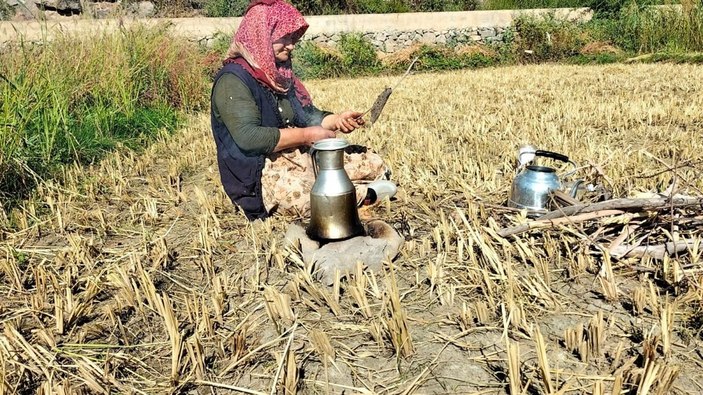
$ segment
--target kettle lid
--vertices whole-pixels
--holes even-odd
[[[551,167],[536,165],[529,165],[525,167],[531,171],[539,172],[544,173],[555,173],[556,171],[557,170]]]

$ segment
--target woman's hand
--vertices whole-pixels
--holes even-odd
[[[279,140],[273,152],[278,152],[290,148],[299,147],[305,145],[310,146],[321,139],[337,137],[335,131],[324,128],[320,126],[310,126],[312,127],[298,128],[284,128],[280,129],[280,135]]]
[[[316,142],[323,139],[328,138],[332,138],[336,137],[335,131],[319,126],[313,126],[311,127],[307,127],[303,129],[304,141],[306,145],[311,146]]]
[[[346,111],[341,113],[329,115],[323,119],[322,126],[323,127],[330,130],[340,131],[344,133],[349,133],[364,125],[365,121],[362,117],[362,113],[354,111]]]

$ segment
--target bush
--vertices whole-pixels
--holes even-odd
[[[207,0],[204,7],[206,15],[210,17],[237,17],[242,16],[249,3],[249,0]]]
[[[410,55],[410,59],[418,58],[415,68],[416,70],[427,71],[456,70],[456,69],[486,67],[495,64],[499,62],[499,54],[488,47],[476,45],[468,46],[462,46],[454,48],[442,45],[422,45]]]
[[[391,13],[414,12],[451,11],[473,10],[477,9],[481,0],[450,0],[446,1],[440,0],[334,0],[330,1],[318,0],[292,0],[292,4],[305,15],[335,14],[346,13]]]
[[[402,13],[409,12],[411,9],[406,2],[399,0],[356,0],[351,8],[354,13],[369,14],[398,13]]]
[[[297,45],[294,55],[293,67],[295,72],[298,77],[304,79],[337,77],[343,74],[342,60],[341,54],[333,48],[325,46],[320,46],[310,41],[306,41]]]
[[[628,7],[633,3],[639,7],[644,8],[653,5],[666,3],[661,0],[589,0],[585,5],[591,8],[594,12],[596,18],[600,18],[617,19],[623,8]]]
[[[620,62],[624,59],[622,55],[615,54],[611,53],[601,53],[599,54],[580,54],[567,59],[566,63],[573,64],[581,65],[590,64],[608,64]]]
[[[315,15],[348,13],[352,12],[353,2],[345,0],[332,0],[328,1],[320,0],[292,0],[291,2],[299,11],[305,15]]]
[[[207,107],[207,81],[201,54],[195,45],[169,36],[164,28],[138,28],[114,34],[83,38],[64,36],[42,46],[17,48],[0,54],[0,113],[3,117],[0,128],[0,201],[5,205],[29,192],[38,179],[52,176],[61,165],[74,162],[89,163],[99,159],[108,151],[119,146],[139,148],[160,134],[174,130],[178,125],[179,111],[201,110]],[[80,51],[65,51],[64,48],[80,48]]]
[[[14,16],[15,12],[14,8],[10,6],[4,1],[0,1],[0,21],[7,20],[8,20]]]
[[[426,12],[455,11],[469,11],[478,9],[481,3],[479,0],[451,0],[447,1],[439,0],[422,0],[413,2],[416,4],[415,11]]]
[[[574,23],[556,19],[553,15],[541,18],[537,18],[526,16],[520,16],[514,22],[514,27],[517,37],[515,41],[515,49],[519,58],[528,62],[535,62],[551,60],[559,60],[578,54],[580,49],[590,40],[588,32]]]
[[[695,51],[703,50],[703,8],[700,1],[687,8],[663,8],[643,7],[633,2],[621,10],[619,16],[617,24],[613,25],[612,37],[621,47],[638,52],[653,52],[662,50]]]
[[[486,10],[500,10],[523,9],[557,8],[569,8],[584,7],[584,0],[484,0],[481,4],[480,8]]]
[[[359,75],[372,74],[380,71],[380,62],[373,45],[357,34],[343,34],[336,48],[328,46],[321,46],[306,40],[298,45],[295,51],[294,69],[300,78],[327,78],[345,75]]]
[[[697,51],[703,50],[703,7],[700,0],[688,2],[688,6],[676,7],[656,7],[646,6],[632,1],[619,10],[613,18],[596,18],[587,25],[594,38],[603,41],[609,41],[626,50],[633,53],[655,52],[659,51],[674,52]]]
[[[341,54],[342,66],[353,74],[365,74],[376,71],[379,65],[379,60],[373,45],[358,34],[343,34],[338,44],[338,47]]]

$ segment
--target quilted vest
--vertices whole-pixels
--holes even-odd
[[[266,218],[269,214],[266,210],[263,202],[261,182],[262,171],[265,163],[265,155],[246,155],[236,144],[224,123],[216,118],[212,109],[213,97],[211,93],[211,125],[217,149],[217,158],[221,181],[225,191],[234,204],[241,208],[249,220],[262,219]],[[227,73],[233,74],[240,78],[250,90],[261,114],[261,126],[270,127],[285,128],[284,122],[279,112],[277,98],[271,90],[261,84],[239,65],[235,63],[227,63],[218,73],[213,84],[213,88],[221,76]],[[293,120],[294,126],[301,127],[305,126],[302,106],[291,89],[287,96],[296,115]]]

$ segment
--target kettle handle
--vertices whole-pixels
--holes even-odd
[[[569,157],[565,155],[550,151],[540,150],[536,150],[535,152],[535,156],[538,156],[545,157],[557,160],[564,162],[569,162]]]

